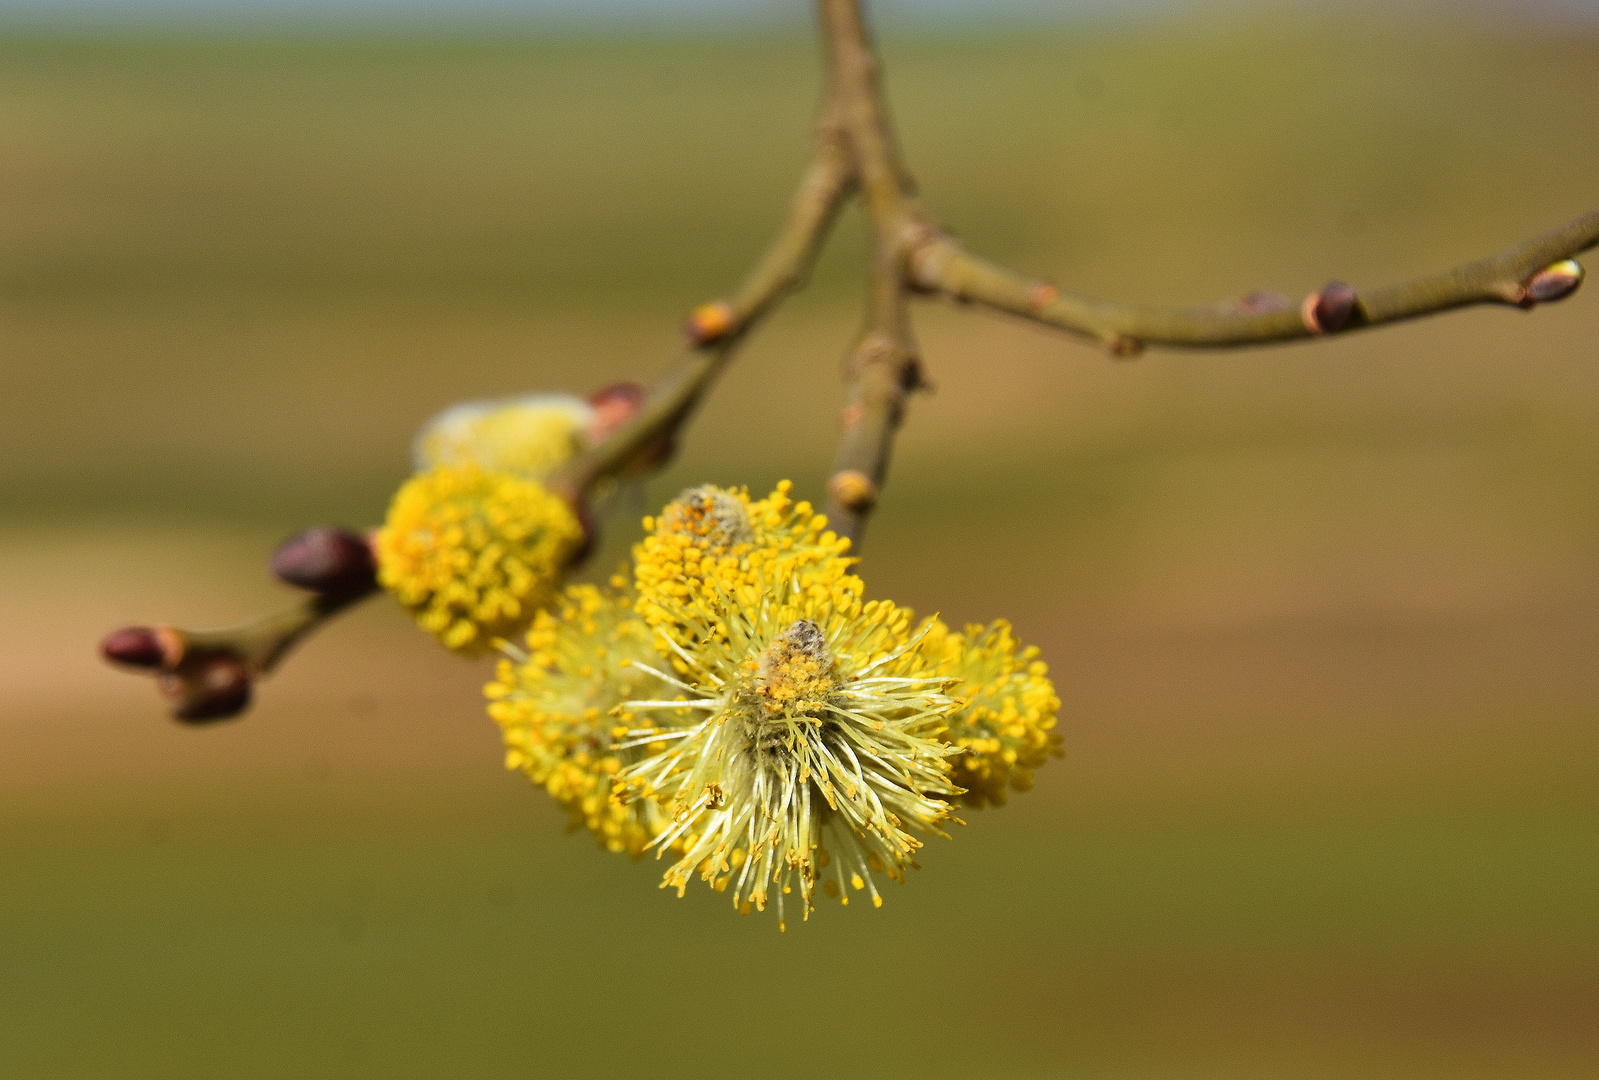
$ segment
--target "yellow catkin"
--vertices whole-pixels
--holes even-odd
[[[925,834],[941,835],[958,790],[948,779],[948,760],[959,752],[938,737],[957,702],[943,692],[950,680],[936,672],[907,611],[885,601],[863,602],[853,576],[824,589],[798,583],[793,573],[774,580],[757,571],[754,581],[718,577],[695,586],[710,595],[664,602],[658,641],[678,665],[683,705],[638,699],[621,707],[659,726],[661,743],[622,773],[624,797],[649,794],[673,816],[659,841],[683,852],[662,883],[681,894],[695,875],[731,895],[735,906],[763,910],[772,902],[784,920],[785,897],[797,892],[804,916],[812,910],[817,887],[834,897],[845,882],[879,900],[873,872],[901,880]],[[838,880],[820,878],[830,864]]]
[[[941,674],[954,679],[947,692],[961,703],[949,717],[944,739],[963,751],[953,762],[952,781],[966,790],[961,800],[969,806],[1004,805],[1008,788],[1025,792],[1032,786],[1034,770],[1061,753],[1059,733],[1055,731],[1060,702],[1036,647],[1021,647],[1012,634],[1010,624],[1000,619],[989,626],[969,625],[964,634],[953,632],[935,618],[926,622],[922,648]]]
[[[789,496],[793,484],[784,480],[766,497],[753,501],[745,489],[724,489],[708,485],[685,491],[656,517],[644,522],[649,534],[633,548],[640,612],[652,626],[665,626],[672,618],[667,611],[688,610],[714,629],[722,619],[716,604],[760,583],[797,580],[805,594],[824,598],[843,585],[860,594],[859,581],[848,572],[857,560],[848,555],[850,541],[827,529],[827,518],[815,513],[809,502],[794,502]]]
[[[618,705],[633,698],[660,698],[673,689],[643,666],[656,663],[651,631],[635,613],[623,579],[614,579],[609,589],[584,584],[569,587],[553,610],[539,612],[527,634],[525,654],[510,655],[500,661],[495,678],[485,689],[489,714],[502,729],[509,767],[524,773],[569,812],[574,827],[587,827],[607,849],[639,856],[667,821],[652,798],[638,798],[625,805],[611,796],[620,769],[648,754],[648,737],[631,733],[630,717],[615,715]]]
[[[594,418],[594,407],[572,395],[548,394],[458,404],[430,419],[417,436],[412,450],[418,472],[445,466],[477,465],[489,471],[510,473],[526,479],[542,480],[583,448],[585,433]]]
[[[567,503],[536,482],[470,465],[440,467],[411,477],[394,496],[385,524],[374,537],[379,580],[412,614],[419,624],[451,649],[468,654],[484,652],[496,639],[509,638],[528,625],[536,611],[554,601],[565,569],[583,542],[583,528]]]

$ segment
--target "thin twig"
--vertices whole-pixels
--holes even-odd
[[[898,147],[880,81],[879,63],[860,0],[818,0],[819,23],[825,46],[834,104],[848,140],[866,206],[875,224],[884,226],[916,213],[911,201],[915,188]]]
[[[858,544],[885,479],[894,437],[902,420],[907,396],[922,385],[917,350],[910,328],[905,293],[898,286],[897,266],[880,264],[874,268],[867,326],[846,362],[843,428],[828,486],[828,520],[833,529]]]
[[[191,722],[209,722],[235,716],[249,707],[255,681],[272,670],[295,644],[333,616],[377,591],[375,580],[337,591],[312,593],[279,610],[243,625],[216,631],[193,631],[167,626],[125,628],[108,635],[101,643],[102,654],[113,663],[154,675],[176,718]]]
[[[908,269],[913,286],[960,300],[980,303],[1096,340],[1121,354],[1131,353],[1146,344],[1190,348],[1223,348],[1280,342],[1380,325],[1476,304],[1493,303],[1530,307],[1540,298],[1528,285],[1541,270],[1599,244],[1599,211],[1595,211],[1496,255],[1438,273],[1384,287],[1356,292],[1336,283],[1298,303],[1259,297],[1209,307],[1177,308],[1122,303],[1065,293],[968,253],[950,237],[934,232],[909,255]],[[1342,319],[1326,319],[1327,299],[1333,299]],[[1570,287],[1548,299],[1558,299],[1571,291]]]
[[[914,185],[901,158],[882,91],[875,52],[858,0],[819,0],[819,13],[836,103],[873,231],[873,250],[866,327],[845,364],[845,400],[840,444],[828,484],[828,519],[837,531],[858,544],[885,478],[893,440],[901,421],[907,395],[921,385],[918,352],[910,326],[905,260],[908,234],[921,217],[913,198]]]
[[[574,457],[546,480],[547,487],[579,506],[591,489],[602,480],[626,470],[630,464],[673,437],[693,411],[706,390],[734,356],[739,339],[733,336],[713,345],[690,350],[668,375],[655,384],[639,413],[600,444]]]
[[[340,595],[314,594],[298,599],[292,604],[237,627],[218,631],[176,631],[183,643],[183,659],[226,653],[235,656],[257,676],[271,672],[295,644],[335,615],[373,594],[376,589]]]

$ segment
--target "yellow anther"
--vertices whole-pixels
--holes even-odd
[[[467,465],[439,468],[413,477],[396,493],[385,524],[375,537],[379,581],[415,616],[419,624],[454,650],[481,652],[497,638],[510,638],[542,607],[553,602],[562,573],[582,542],[583,530],[569,506],[536,482]]]

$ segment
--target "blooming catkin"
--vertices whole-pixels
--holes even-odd
[[[442,466],[411,477],[394,496],[385,524],[374,538],[379,582],[407,608],[422,627],[454,651],[477,654],[528,625],[537,610],[554,601],[564,571],[583,543],[584,531],[569,505],[536,482],[470,465]]]
[[[611,711],[628,699],[660,696],[671,687],[652,673],[658,657],[651,643],[653,633],[634,612],[625,579],[615,578],[607,590],[589,584],[568,587],[555,609],[539,612],[527,634],[525,652],[509,647],[485,693],[490,701],[488,712],[503,730],[507,767],[524,772],[569,811],[573,825],[590,829],[607,849],[639,856],[667,823],[654,800],[640,799],[626,805],[611,798],[614,777],[625,764],[641,759],[650,748],[631,739]]]
[[[952,763],[952,781],[965,790],[961,800],[969,806],[1004,805],[1008,788],[1024,792],[1032,786],[1033,770],[1060,753],[1061,737],[1055,730],[1059,701],[1036,647],[1020,647],[1005,619],[987,626],[969,625],[964,634],[954,633],[936,619],[927,622],[922,647],[940,674],[953,678],[948,691],[960,703],[948,718],[946,731],[941,737],[962,750]]]
[[[945,834],[956,804],[1001,805],[1008,791],[1029,788],[1033,770],[1060,751],[1055,726],[1059,702],[1035,648],[1019,646],[1004,620],[955,633],[935,617],[913,626],[911,612],[886,601],[866,601],[847,546],[806,503],[792,503],[787,482],[756,502],[743,491],[706,486],[686,491],[646,524],[633,574],[615,576],[608,587],[572,585],[550,609],[533,614],[524,649],[501,643],[506,656],[486,691],[490,714],[503,730],[507,766],[524,772],[613,852],[674,854],[661,883],[683,895],[696,876],[745,913],[775,905],[781,929],[791,902],[808,918],[818,891],[845,904],[862,892],[881,906],[877,875],[902,882],[926,836]]]
[[[684,610],[713,625],[717,619],[716,602],[740,585],[797,580],[801,587],[826,596],[857,561],[847,554],[851,542],[827,529],[827,518],[814,512],[810,504],[789,499],[792,483],[783,480],[766,498],[751,500],[746,490],[704,486],[685,491],[656,517],[645,519],[646,537],[634,547],[635,579],[639,594],[639,611],[654,626],[669,622],[668,611]]]
[[[955,703],[910,626],[911,613],[888,602],[862,600],[860,579],[845,575],[826,589],[798,586],[792,575],[773,581],[757,570],[753,581],[729,586],[723,578],[709,578],[697,586],[707,594],[680,605],[665,601],[660,636],[683,679],[659,673],[680,692],[670,699],[630,700],[618,708],[634,739],[652,739],[648,755],[621,772],[617,798],[655,800],[673,815],[656,846],[676,845],[683,854],[666,872],[663,883],[681,893],[696,874],[719,892],[731,888],[734,905],[743,913],[775,903],[783,927],[786,897],[798,890],[802,916],[809,916],[816,887],[847,905],[851,891],[864,891],[880,906],[875,872],[901,881],[925,835],[940,834],[958,789],[948,780],[946,758],[959,751],[936,737]],[[717,612],[715,628],[703,619],[705,608]]]
[[[418,433],[413,446],[414,463],[419,473],[442,466],[477,465],[488,471],[508,473],[532,480],[541,480],[582,450],[586,431],[594,421],[596,409],[578,397],[564,394],[540,394],[502,399],[457,404],[429,420]]]

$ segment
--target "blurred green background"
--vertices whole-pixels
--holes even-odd
[[[681,901],[655,888],[661,867],[601,853],[502,761],[478,692],[485,669],[446,657],[384,600],[366,605],[295,655],[241,721],[196,731],[168,722],[147,684],[101,667],[93,643],[123,622],[223,625],[283,600],[263,557],[305,523],[378,521],[420,421],[456,399],[656,376],[673,355],[682,312],[732,284],[768,237],[806,155],[816,49],[800,32],[640,40],[402,35],[185,35],[12,34],[0,39],[0,1075],[8,1077],[878,1076],[1032,1078],[1577,1078],[1599,1073],[1599,349],[1594,295],[1535,312],[1477,310],[1334,341],[1216,355],[1153,352],[1133,363],[986,313],[924,304],[918,326],[935,392],[915,401],[865,553],[869,590],[959,622],[1005,616],[1045,651],[1062,696],[1066,755],[1005,810],[980,812],[879,910],[829,907],[786,934],[700,888]],[[893,105],[928,207],[976,249],[1072,288],[1149,301],[1205,302],[1266,287],[1298,296],[1333,277],[1368,286],[1490,252],[1599,204],[1599,27],[1370,7],[1183,14],[1052,29],[890,34],[884,44]],[[837,368],[857,324],[862,225],[851,212],[806,291],[754,336],[648,499],[706,480],[819,491],[836,432]]]

